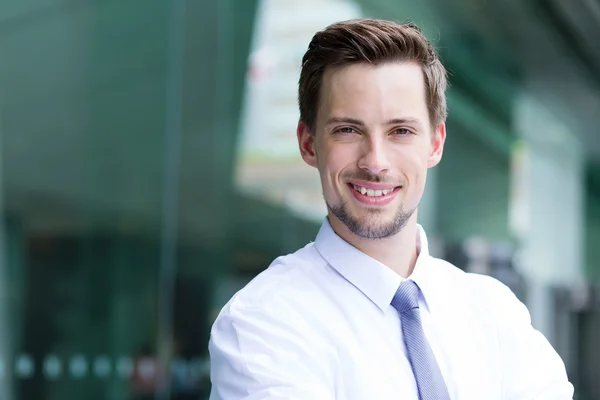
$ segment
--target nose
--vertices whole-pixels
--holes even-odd
[[[369,172],[374,175],[385,173],[390,169],[389,158],[386,152],[385,140],[372,134],[364,140],[361,158],[359,160],[359,168]]]

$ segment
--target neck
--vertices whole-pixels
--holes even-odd
[[[336,217],[330,213],[328,219],[334,231],[344,240],[362,252],[385,265],[402,277],[406,278],[412,274],[418,255],[417,232],[417,214],[416,210],[401,231],[394,235],[383,239],[368,239],[360,237],[352,232]]]

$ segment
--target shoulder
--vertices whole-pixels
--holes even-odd
[[[268,267],[234,295],[220,311],[210,330],[209,351],[214,359],[224,359],[244,357],[270,352],[265,346],[282,350],[298,347],[304,349],[320,347],[321,340],[318,335],[318,327],[309,322],[311,314],[317,309],[326,287],[323,283],[324,274],[328,269],[311,244],[294,253],[276,258]]]
[[[525,306],[508,286],[492,276],[466,272],[458,268],[446,261],[439,259],[434,259],[435,268],[437,273],[443,276],[442,281],[448,283],[447,287],[456,295],[462,296],[473,308],[478,309],[488,315],[492,315],[496,318],[504,316],[510,319],[521,318],[525,320],[529,320],[529,315]]]
[[[249,282],[230,299],[221,310],[218,319],[226,315],[230,317],[250,311],[258,313],[282,314],[290,303],[308,295],[308,294],[319,290],[317,275],[321,275],[326,266],[325,262],[314,248],[314,244],[310,243],[296,252],[276,258],[268,267]]]
[[[506,285],[497,279],[493,277],[485,275],[472,273],[465,273],[465,282],[472,296],[473,300],[478,300],[488,311],[491,310],[495,312],[496,316],[517,317],[515,313],[522,314],[528,312],[524,304],[520,301],[512,290]],[[528,314],[526,319],[529,319]]]
[[[444,281],[458,286],[462,289],[479,297],[490,298],[502,298],[509,299],[515,296],[508,286],[492,276],[467,272],[442,259],[435,258],[431,257],[432,263],[435,272],[438,276],[442,276]]]

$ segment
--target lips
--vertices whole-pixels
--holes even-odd
[[[348,185],[353,195],[361,204],[369,206],[384,206],[390,203],[396,196],[401,188],[401,186],[386,186],[379,184],[366,184],[349,183]]]
[[[355,190],[363,195],[366,195],[370,197],[379,197],[383,195],[386,195],[394,190],[394,188],[392,187],[384,189],[377,189],[367,188],[363,186],[356,185],[352,185],[354,189]]]

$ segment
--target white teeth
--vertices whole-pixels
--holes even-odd
[[[369,189],[362,187],[354,185],[354,189],[358,192],[364,195],[366,194],[367,196],[372,197],[378,197],[390,193],[394,190],[393,189],[389,189],[379,190]]]

